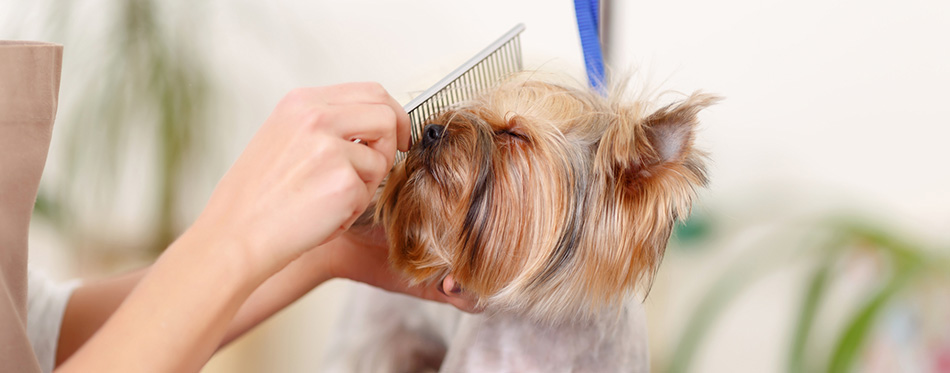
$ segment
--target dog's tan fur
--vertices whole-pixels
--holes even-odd
[[[388,231],[392,263],[417,282],[436,281],[451,273],[465,290],[477,295],[487,311],[515,312],[543,321],[590,319],[603,312],[618,309],[640,284],[648,287],[660,262],[676,219],[688,215],[696,188],[707,183],[703,153],[692,147],[698,112],[717,101],[716,97],[698,92],[679,102],[653,111],[645,100],[625,101],[619,89],[604,97],[592,91],[523,77],[510,80],[475,99],[453,107],[428,122],[445,126],[437,141],[414,145],[405,162],[395,165],[378,205],[377,217]]]

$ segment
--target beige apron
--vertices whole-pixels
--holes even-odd
[[[27,243],[29,223],[42,171],[46,160],[53,123],[57,107],[62,57],[62,46],[48,43],[13,41],[0,41],[0,372],[40,372],[39,367],[27,336]]]

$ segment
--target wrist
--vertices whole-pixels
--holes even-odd
[[[338,278],[371,283],[373,278],[378,277],[376,271],[382,268],[388,268],[387,256],[377,254],[386,252],[385,248],[370,246],[363,242],[351,232],[346,232],[333,240],[326,243],[318,248],[322,257],[321,265],[328,279]]]
[[[169,250],[178,250],[187,251],[187,256],[199,262],[212,263],[222,268],[227,281],[233,283],[250,282],[252,286],[259,285],[276,270],[270,265],[255,256],[252,241],[222,229],[214,229],[206,225],[196,223],[172,244]]]
[[[340,246],[341,236],[324,243],[319,246],[304,253],[296,262],[312,271],[314,279],[320,281],[325,281],[336,278],[342,277],[337,264],[337,256],[334,251],[339,250]]]

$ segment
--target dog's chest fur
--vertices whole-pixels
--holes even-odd
[[[642,304],[633,301],[619,317],[606,317],[594,322],[582,325],[543,326],[521,317],[499,315],[491,316],[467,314],[446,305],[427,302],[361,285],[353,285],[354,289],[326,352],[324,363],[327,372],[439,372],[454,373],[477,372],[648,372],[647,335]]]

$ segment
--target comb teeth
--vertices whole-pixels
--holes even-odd
[[[411,125],[411,137],[413,145],[420,139],[424,126],[429,119],[438,114],[448,107],[456,103],[471,99],[480,93],[495,85],[504,79],[523,69],[521,49],[519,35],[525,28],[523,24],[518,24],[504,35],[403,107],[410,117]],[[402,152],[398,152],[396,162],[402,161],[407,155]]]

